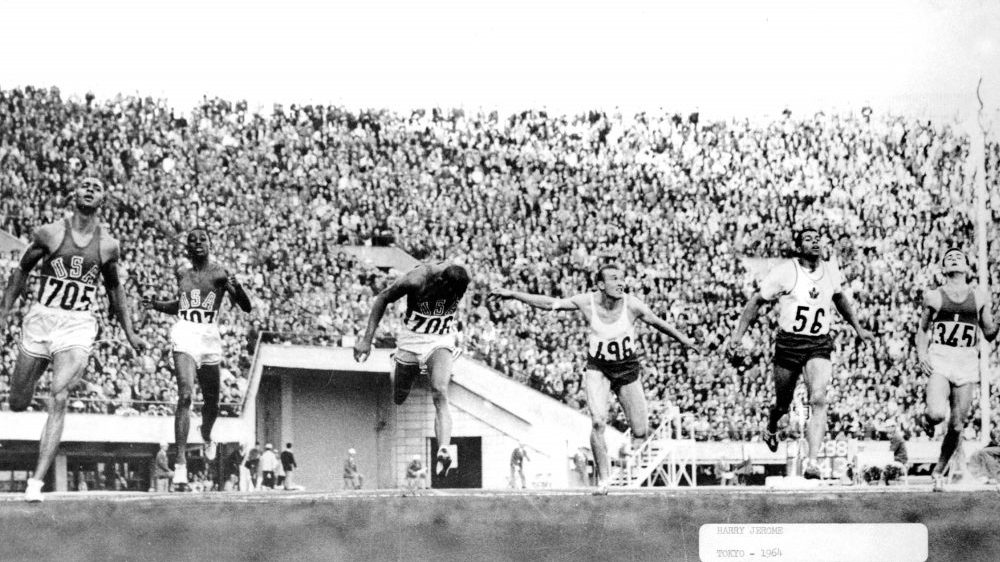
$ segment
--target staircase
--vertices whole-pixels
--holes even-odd
[[[696,487],[696,451],[693,433],[688,431],[686,436],[681,418],[677,416],[666,420],[658,427],[635,449],[626,457],[624,466],[613,468],[610,484],[612,487],[635,488],[650,486],[678,487],[686,480],[687,486]],[[631,440],[631,431],[625,436]]]

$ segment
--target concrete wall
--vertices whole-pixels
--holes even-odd
[[[157,444],[165,440],[172,443],[174,439],[174,416],[122,416],[98,414],[67,414],[62,442],[140,443]],[[0,411],[0,440],[17,440],[38,441],[47,416],[45,412],[20,412]],[[252,425],[248,426],[245,418],[219,417],[213,430],[213,438],[218,442],[237,442],[253,438]],[[197,428],[200,424],[200,419],[193,417],[188,442],[193,444],[202,442]]]
[[[434,409],[426,378],[419,378],[407,401],[397,409],[390,401],[388,379],[392,366],[388,350],[376,350],[364,365],[354,362],[350,349],[273,345],[263,345],[254,374],[282,371],[281,380],[291,377],[293,412],[282,409],[281,431],[296,436],[290,441],[301,444],[300,427],[307,423],[312,428],[324,424],[352,426],[347,414],[331,414],[332,404],[341,404],[346,408],[359,407],[362,416],[372,416],[374,412],[383,412],[379,418],[387,440],[379,441],[373,474],[371,461],[358,460],[370,483],[374,473],[380,486],[400,486],[409,458],[418,455],[430,462],[428,439],[434,435]],[[525,470],[535,481],[543,480],[550,486],[566,486],[569,480],[569,456],[580,446],[589,446],[590,421],[586,415],[466,358],[458,358],[450,392],[452,400],[453,437],[478,436],[482,438],[483,486],[489,489],[508,486],[510,453],[519,441],[525,443],[531,459]],[[299,418],[298,402],[313,403],[300,397],[298,381],[306,376],[293,369],[314,370],[321,365],[326,373],[335,373],[334,382],[352,372],[381,376],[386,385],[384,389],[340,387],[341,383],[328,383],[318,402],[326,405],[322,419],[317,412],[313,418]],[[264,408],[273,415],[279,408],[272,398],[264,399],[262,394],[248,410]],[[618,431],[608,430],[609,445],[615,450],[623,437]],[[278,430],[265,428],[258,423],[258,435],[274,435]],[[375,393],[382,398],[375,400],[357,395],[359,391]],[[346,392],[343,400],[330,395],[329,388]],[[343,462],[343,450],[335,457],[338,472]],[[274,392],[266,382],[260,386],[260,393]],[[316,449],[315,454],[330,458],[326,450]],[[388,466],[384,468],[382,458],[389,458]],[[306,457],[297,451],[304,465]]]
[[[358,372],[271,369],[277,374],[264,377],[258,399],[258,440],[272,442],[277,450],[291,441],[299,468],[295,474],[295,482],[311,490],[339,490],[343,488],[342,472],[348,449],[355,448],[359,469],[366,479],[366,488],[392,486],[390,444],[386,436],[389,390],[388,375]],[[266,419],[268,411],[273,414],[271,419]]]

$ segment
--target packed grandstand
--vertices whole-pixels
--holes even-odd
[[[459,259],[473,275],[461,328],[464,349],[504,374],[576,407],[587,407],[580,383],[584,354],[582,321],[573,315],[549,316],[515,303],[487,303],[489,289],[502,286],[559,296],[589,289],[596,266],[613,259],[626,270],[631,291],[707,347],[695,357],[651,330],[643,336],[647,357],[644,381],[655,419],[664,408],[680,408],[702,440],[756,440],[774,396],[768,379],[773,317],[758,322],[746,339],[747,355],[734,359],[719,351],[768,260],[787,252],[793,226],[806,222],[819,225],[844,273],[862,323],[879,337],[875,345],[855,346],[845,324],[837,324],[834,380],[829,397],[831,431],[862,439],[878,437],[885,421],[897,418],[911,439],[927,439],[914,420],[923,410],[925,376],[919,372],[913,340],[922,289],[937,283],[934,265],[949,244],[971,249],[974,227],[967,163],[969,139],[948,123],[871,112],[792,114],[761,122],[744,119],[715,121],[696,114],[595,112],[559,116],[536,110],[512,114],[450,110],[353,112],[337,107],[289,105],[263,114],[242,103],[210,98],[190,111],[173,109],[163,100],[122,95],[109,100],[65,98],[54,88],[0,89],[0,228],[26,240],[35,227],[65,214],[70,183],[87,174],[105,179],[110,197],[102,219],[122,242],[128,294],[150,351],[135,361],[107,319],[85,381],[74,393],[74,410],[123,415],[171,414],[176,397],[167,339],[170,317],[141,311],[140,296],[169,297],[174,267],[184,262],[177,235],[197,225],[213,231],[215,254],[238,273],[257,304],[254,316],[231,315],[221,324],[227,353],[223,363],[223,416],[239,412],[256,339],[336,345],[362,332],[372,297],[400,272],[381,270],[341,249],[346,245],[394,243],[419,259]],[[0,339],[0,398],[5,401],[19,340],[20,317]],[[1000,191],[991,189],[989,263],[1000,261],[996,230]],[[1000,146],[987,143],[988,185],[996,186]],[[399,315],[389,315],[380,330],[382,344],[390,343]],[[19,257],[13,253],[0,258],[4,279]],[[992,353],[988,378],[996,374],[997,354]],[[976,413],[969,434],[979,429]]]

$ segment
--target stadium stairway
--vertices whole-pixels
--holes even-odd
[[[695,473],[697,462],[697,449],[693,434],[685,434],[679,418],[671,418],[666,420],[638,447],[625,457],[623,466],[612,472],[611,487],[637,488],[656,485],[671,487],[677,487],[686,482],[687,486],[696,487]],[[626,437],[632,436],[630,431]]]

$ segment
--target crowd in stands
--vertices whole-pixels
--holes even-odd
[[[765,120],[707,120],[695,114],[592,112],[568,116],[533,110],[510,115],[457,110],[355,111],[323,106],[277,106],[266,115],[239,103],[210,98],[186,114],[160,100],[125,95],[108,100],[65,98],[55,89],[0,90],[0,228],[24,238],[40,224],[63,216],[74,180],[96,174],[110,187],[104,221],[124,246],[122,265],[141,335],[154,344],[151,351],[134,362],[107,320],[88,380],[76,393],[84,410],[112,413],[169,413],[175,398],[167,339],[171,317],[138,310],[139,296],[170,297],[174,269],[185,262],[180,235],[198,225],[212,231],[215,256],[242,278],[257,308],[251,317],[234,311],[224,319],[224,414],[238,413],[257,336],[335,345],[362,332],[372,297],[399,274],[358,260],[340,246],[392,241],[421,260],[458,259],[473,275],[461,328],[464,348],[506,375],[582,409],[587,405],[580,383],[584,354],[584,326],[578,314],[535,311],[519,303],[488,303],[489,290],[500,286],[561,297],[590,289],[597,266],[613,260],[625,270],[631,292],[698,341],[706,351],[695,356],[652,330],[642,330],[647,369],[642,378],[657,421],[667,408],[679,408],[701,439],[756,439],[774,395],[768,376],[775,314],[768,313],[746,334],[744,356],[730,357],[720,351],[743,306],[772,260],[787,255],[794,226],[819,225],[840,268],[862,324],[877,333],[878,343],[860,345],[843,322],[837,323],[830,415],[832,432],[874,439],[888,419],[897,419],[911,439],[925,437],[914,421],[925,405],[913,340],[922,291],[938,282],[934,265],[949,244],[973,250],[974,218],[967,137],[945,122],[873,113],[791,115]],[[16,352],[18,317],[0,341],[0,395],[4,395]],[[996,178],[1000,149],[994,141],[987,146],[990,234],[1000,211]],[[389,313],[380,330],[380,341],[389,345],[399,317]],[[1000,244],[990,235],[989,263],[1000,263]],[[995,376],[997,360],[993,352],[988,376]],[[17,257],[0,264],[5,276]]]

